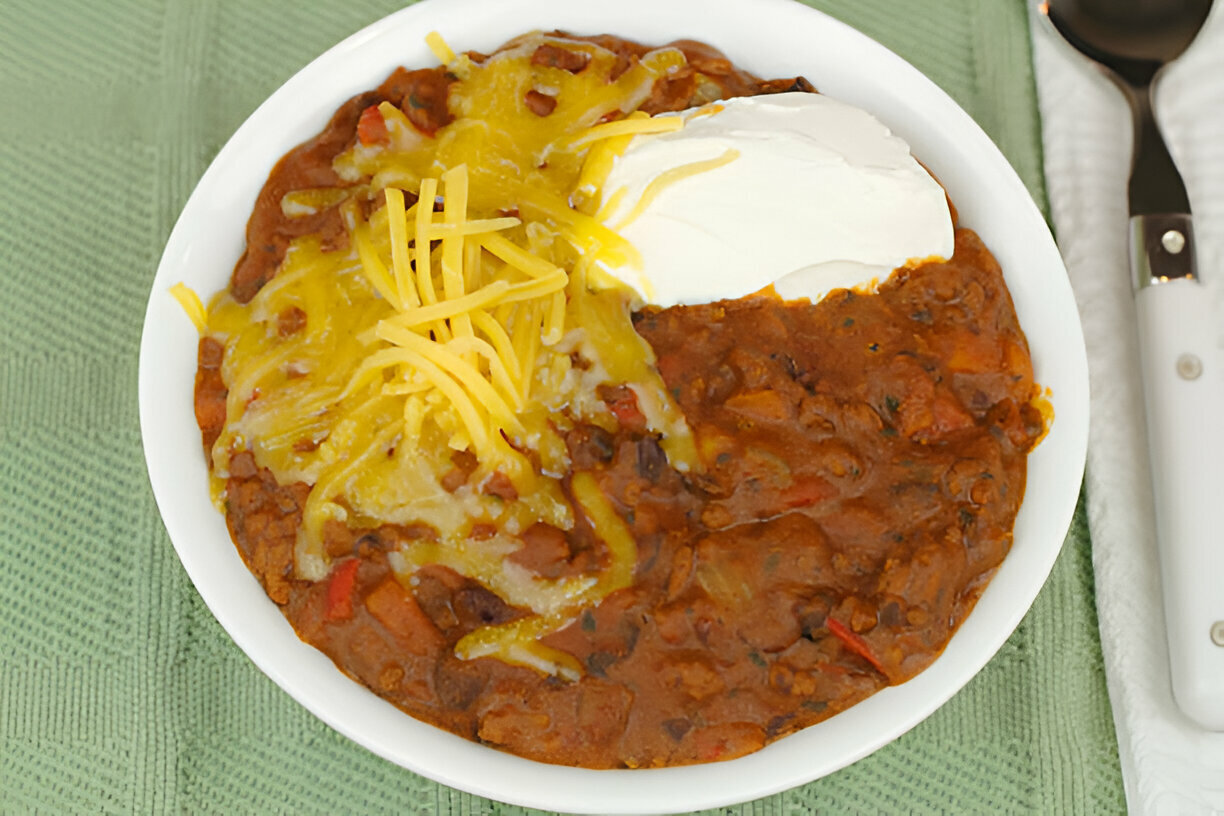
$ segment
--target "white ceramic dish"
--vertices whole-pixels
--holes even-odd
[[[648,812],[698,809],[748,800],[811,781],[855,761],[904,733],[946,701],[986,664],[1024,616],[1045,580],[1066,534],[1082,477],[1087,431],[1087,370],[1079,319],[1065,272],[1046,225],[1015,173],[985,134],[938,88],[900,58],[841,23],[788,0],[624,0],[613,3],[576,3],[569,0],[427,0],[377,22],[317,58],[269,98],[232,137],[200,181],[171,235],[154,282],[141,345],[139,400],[145,451],[154,494],[173,544],[203,599],[236,642],[264,672],[322,720],[375,753],[439,782],[494,799],[541,808],[588,812]],[[349,96],[377,85],[395,66],[423,67],[436,63],[424,43],[425,33],[438,29],[455,49],[488,50],[532,28],[613,33],[653,44],[684,37],[706,41],[725,51],[736,64],[765,77],[805,75],[822,91],[868,109],[897,131],[949,189],[964,223],[978,231],[1001,262],[1030,343],[1038,381],[1052,389],[1056,417],[1050,434],[1030,457],[1027,494],[1015,528],[1015,546],[975,609],[938,660],[917,678],[874,696],[834,718],[729,763],[639,771],[594,771],[540,764],[489,749],[411,719],[340,673],[326,657],[301,641],[240,560],[220,514],[213,508],[191,402],[198,335],[167,289],[181,280],[205,296],[224,287],[243,246],[246,219],[268,171],[282,154],[321,129],[335,108]]]

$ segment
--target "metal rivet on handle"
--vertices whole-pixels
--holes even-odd
[[[1214,644],[1218,646],[1224,647],[1224,620],[1220,621],[1216,621],[1211,628],[1211,637]]]
[[[1197,379],[1203,376],[1203,361],[1196,355],[1192,355],[1188,350],[1185,354],[1177,358],[1177,377],[1184,379]]]
[[[1175,364],[1177,373],[1183,380],[1193,380],[1198,379],[1201,375],[1203,370],[1202,363],[1198,356],[1191,353],[1183,353],[1177,359]]]
[[[1161,243],[1164,249],[1172,255],[1176,255],[1182,252],[1186,244],[1186,239],[1183,233],[1177,230],[1168,230],[1161,236]]]

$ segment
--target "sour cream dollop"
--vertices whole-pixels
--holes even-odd
[[[908,145],[868,112],[824,95],[799,92],[733,99],[681,114],[687,119],[681,131],[636,136],[616,162],[603,186],[601,220],[636,247],[642,258],[641,269],[628,262],[603,268],[636,291],[644,302],[663,307],[739,298],[773,285],[782,298],[819,300],[834,289],[868,286],[908,263],[951,257],[954,230],[943,189],[911,155]]]

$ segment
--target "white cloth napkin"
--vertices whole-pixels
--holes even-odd
[[[1224,733],[1206,733],[1181,714],[1171,695],[1154,526],[1128,254],[1126,189],[1131,140],[1129,113],[1119,91],[1051,32],[1033,12],[1035,66],[1043,128],[1046,182],[1056,231],[1080,308],[1089,356],[1092,412],[1087,469],[1088,507],[1101,638],[1129,809],[1136,814],[1224,814]],[[1224,343],[1224,2],[1219,2],[1193,46],[1160,78],[1156,113],[1186,184],[1194,216],[1200,268],[1220,315],[1220,343]]]

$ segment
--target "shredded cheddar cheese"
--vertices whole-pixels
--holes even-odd
[[[456,57],[454,52],[443,38],[439,32],[435,31],[431,31],[426,35],[425,40],[427,45],[441,64],[448,65],[455,61]]]
[[[590,128],[568,141],[567,147],[571,150],[580,149],[600,140],[619,136],[658,133],[674,132],[683,128],[684,120],[679,117],[664,117],[652,118],[641,112],[636,112],[625,119],[604,123]]]
[[[309,484],[295,551],[296,578],[318,582],[331,570],[325,538],[330,520],[356,528],[427,523],[439,533],[436,541],[411,541],[390,555],[393,569],[406,585],[423,566],[439,564],[477,581],[528,614],[510,624],[478,628],[455,646],[459,658],[493,657],[573,680],[583,673],[578,660],[539,642],[611,593],[631,585],[638,557],[633,536],[589,473],[571,473],[564,433],[580,421],[615,427],[616,420],[596,393],[598,384],[628,384],[674,468],[692,471],[700,466],[691,432],[654,366],[654,352],[632,327],[630,292],[599,273],[596,261],[635,260],[634,247],[592,216],[601,187],[616,157],[635,135],[682,128],[681,117],[614,116],[635,109],[647,98],[655,80],[685,60],[675,48],[653,50],[611,79],[618,57],[598,46],[535,35],[479,63],[456,54],[435,31],[426,44],[457,78],[449,97],[454,120],[430,139],[416,132],[401,110],[384,101],[379,107],[392,138],[383,145],[356,144],[333,163],[349,187],[292,191],[280,203],[290,218],[337,206],[348,238],[346,247],[328,251],[316,235],[294,240],[275,276],[245,305],[221,293],[206,312],[182,285],[172,290],[198,327],[225,342],[221,374],[229,390],[226,423],[212,450],[216,491],[220,495],[232,456],[247,450],[283,484]],[[537,522],[572,530],[577,508],[591,522],[609,557],[599,573],[548,581],[505,558],[522,544],[516,536]],[[579,73],[530,64],[533,51],[547,41],[586,51],[590,64]],[[543,118],[521,104],[526,92],[545,79],[556,91],[557,107]],[[478,465],[463,485],[443,487],[454,450],[474,453]],[[305,314],[304,326],[281,333],[278,318],[294,308]],[[515,495],[485,489],[499,476],[509,480]],[[471,536],[476,524],[498,529],[493,538]]]
[[[169,288],[169,292],[178,302],[199,333],[204,335],[208,329],[208,317],[207,312],[196,292],[180,281]]]

